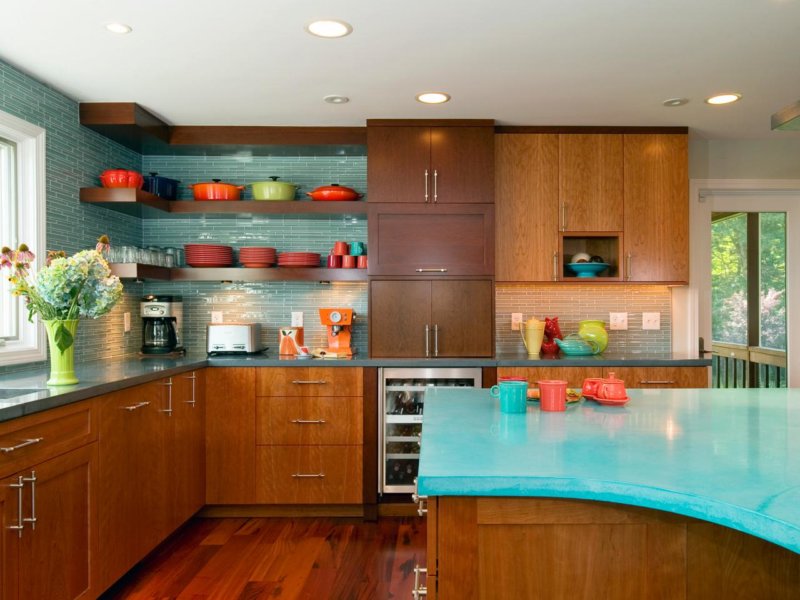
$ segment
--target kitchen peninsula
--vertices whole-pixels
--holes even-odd
[[[796,598],[800,587],[800,473],[797,442],[800,431],[800,392],[795,390],[629,390],[630,402],[624,407],[605,407],[586,400],[560,413],[543,413],[532,403],[525,415],[503,415],[486,390],[437,390],[428,397],[418,484],[420,496],[428,496],[428,597],[455,598]]]

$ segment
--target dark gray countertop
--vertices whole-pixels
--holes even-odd
[[[306,359],[283,358],[269,352],[261,355],[208,357],[204,354],[191,354],[181,358],[112,359],[76,365],[76,373],[81,383],[71,386],[46,386],[49,373],[47,368],[29,370],[0,376],[0,422],[49,409],[206,366],[221,367],[331,366],[344,367],[481,367],[514,366],[545,367],[590,366],[710,366],[710,359],[699,359],[673,354],[610,354],[586,357],[529,359],[525,354],[502,354],[495,358],[477,359],[378,359],[357,356],[352,359]],[[13,396],[11,390],[26,390]]]

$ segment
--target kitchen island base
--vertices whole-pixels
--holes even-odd
[[[641,599],[660,598],[672,600],[727,599],[796,599],[800,593],[800,555],[764,540],[719,525],[660,511],[613,503],[554,498],[469,497],[431,497],[428,509],[428,598],[470,600],[507,598],[548,599]]]

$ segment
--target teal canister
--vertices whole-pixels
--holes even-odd
[[[585,320],[579,322],[578,335],[585,340],[591,340],[598,344],[600,353],[602,353],[606,348],[608,344],[608,334],[605,328],[603,320]]]

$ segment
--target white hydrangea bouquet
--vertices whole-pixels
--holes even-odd
[[[122,296],[122,285],[118,277],[113,275],[104,256],[109,250],[109,237],[102,235],[94,250],[83,250],[69,257],[62,251],[48,251],[46,265],[36,274],[32,273],[31,266],[36,256],[22,243],[16,251],[4,246],[0,252],[0,268],[8,268],[11,272],[9,278],[14,296],[25,297],[30,322],[36,314],[46,327],[50,347],[51,373],[48,385],[70,385],[78,382],[74,372],[74,338],[80,318],[97,318],[109,312]]]

